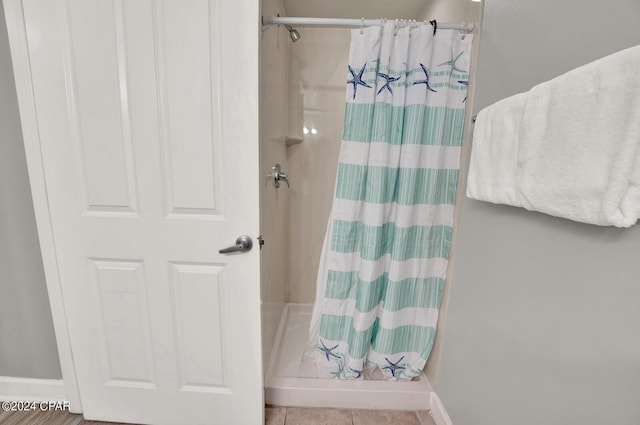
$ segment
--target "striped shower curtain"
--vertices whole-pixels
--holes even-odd
[[[434,36],[431,25],[403,26],[390,21],[381,26],[353,30],[347,77],[347,102],[335,193],[319,268],[316,299],[311,323],[309,347],[317,360],[319,376],[328,378],[409,380],[420,374],[433,346],[451,241],[453,213],[458,175],[472,36],[455,30],[438,30]]]

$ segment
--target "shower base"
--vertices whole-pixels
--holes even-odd
[[[265,403],[280,406],[311,407],[323,407],[361,409],[430,410],[430,400],[433,389],[423,373],[418,379],[408,382],[361,380],[334,380],[317,378],[315,362],[303,355],[308,339],[308,332],[313,306],[309,304],[287,304],[284,308],[267,370],[265,382]]]

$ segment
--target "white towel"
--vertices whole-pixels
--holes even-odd
[[[467,190],[467,196],[474,199],[516,206],[576,221],[605,226],[630,227],[640,218],[640,45],[616,53],[588,64],[534,87],[528,92],[509,97],[480,111],[476,119]]]

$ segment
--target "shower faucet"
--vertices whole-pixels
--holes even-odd
[[[280,164],[276,163],[272,168],[272,173],[268,175],[268,177],[272,177],[273,179],[274,186],[276,189],[280,187],[280,181],[284,181],[290,189],[290,185],[289,183],[287,174],[281,170],[281,168]]]

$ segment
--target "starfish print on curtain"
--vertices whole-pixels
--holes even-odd
[[[438,92],[432,88],[429,84],[429,74],[427,69],[421,62],[420,66],[425,75],[425,79],[416,81],[411,85],[425,84],[427,89],[428,90],[435,93],[436,92]]]
[[[401,79],[401,77],[392,77],[387,74],[378,72],[378,76],[383,78],[384,80],[385,78],[385,84],[379,89],[377,93],[378,95],[385,89],[386,89],[390,92],[389,93],[393,94],[393,91],[390,85],[390,83],[397,81]]]
[[[465,52],[460,52],[454,59],[453,54],[453,50],[451,50],[451,59],[440,64],[437,66],[450,66],[451,68],[449,74],[450,75],[455,71],[460,73],[464,73],[467,72],[457,67],[457,62],[463,54]]]
[[[366,66],[366,62],[358,73],[349,65],[348,68],[352,78],[346,82],[349,84],[353,84],[353,99],[355,99],[358,85],[364,86],[365,87],[370,88],[372,87],[362,80],[363,73],[365,72]]]

